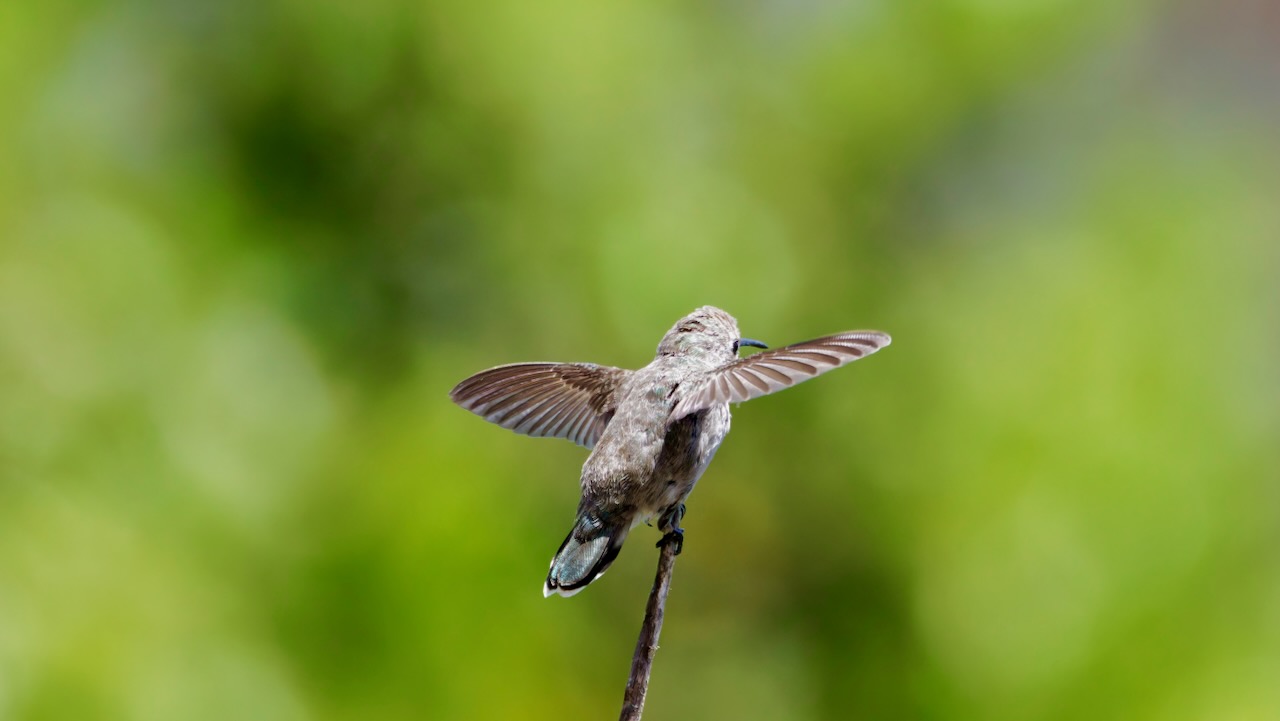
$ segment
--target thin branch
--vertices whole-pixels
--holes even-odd
[[[640,721],[645,701],[652,666],[663,622],[665,605],[670,588],[671,579],[676,555],[680,552],[681,540],[677,535],[665,536],[659,544],[660,552],[654,585],[648,600],[644,619],[637,642],[622,706],[620,721]]]

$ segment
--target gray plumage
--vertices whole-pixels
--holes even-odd
[[[738,358],[739,345],[765,345],[739,336],[736,320],[720,308],[704,306],[678,321],[660,342],[654,361],[637,371],[580,363],[522,363],[496,367],[463,380],[449,394],[455,403],[495,424],[529,436],[566,438],[591,450],[581,474],[582,496],[573,528],[553,558],[543,594],[572,595],[602,575],[615,558],[632,527],[656,518],[662,532],[682,539],[683,503],[712,459],[730,428],[730,405],[786,388],[880,350],[891,342],[888,335],[873,331],[846,332]]]

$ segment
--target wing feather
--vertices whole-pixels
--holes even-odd
[[[546,419],[546,436],[570,439],[570,435],[567,431],[570,423],[575,417],[576,405],[570,397],[559,401],[548,411]]]
[[[869,355],[889,345],[891,341],[890,335],[874,331],[853,331],[828,336],[756,354],[731,362],[711,372],[676,405],[671,417],[673,421],[692,413],[723,403],[739,403],[789,387]]]
[[[515,390],[512,395],[494,400],[485,418],[493,423],[510,427],[514,430],[521,426],[534,423],[552,407],[564,399],[556,387]]]
[[[537,437],[560,437],[589,448],[594,446],[616,409],[616,392],[630,372],[619,368],[580,363],[519,363],[492,368],[465,379],[452,389],[449,396],[454,402],[488,421],[522,434]]]
[[[554,388],[539,396],[538,401],[520,418],[506,421],[507,426],[516,433],[527,434],[540,424],[544,425],[549,433],[554,434],[554,423],[557,418],[557,414],[572,406],[573,399],[557,393]]]

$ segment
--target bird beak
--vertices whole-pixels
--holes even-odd
[[[748,346],[765,349],[769,348],[766,344],[758,340],[746,338],[742,338],[738,341],[740,346]]]

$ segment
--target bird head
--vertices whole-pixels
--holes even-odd
[[[757,340],[741,338],[735,319],[725,311],[712,306],[704,306],[681,318],[665,335],[657,348],[657,355],[697,357],[719,364],[731,361],[737,357],[739,346],[746,345],[764,348],[765,344]]]

